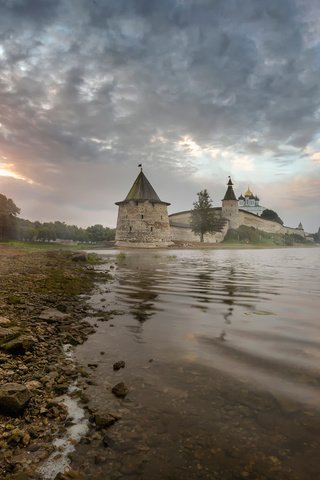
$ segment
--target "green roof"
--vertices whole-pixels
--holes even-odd
[[[145,201],[147,200],[153,203],[166,203],[169,205],[167,202],[162,202],[150,183],[142,171],[141,171],[132,186],[129,192],[124,201],[124,202],[133,201]],[[117,202],[118,204],[123,202]]]

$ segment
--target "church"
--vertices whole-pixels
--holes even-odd
[[[192,209],[168,215],[167,207],[171,204],[161,200],[151,184],[143,172],[141,167],[140,172],[124,200],[115,203],[119,207],[116,231],[116,247],[152,248],[165,247],[184,244],[188,245],[200,242],[200,236],[193,232],[191,227]],[[210,244],[221,243],[229,229],[237,229],[241,225],[252,227],[269,233],[294,234],[304,237],[304,231],[301,224],[296,228],[287,227],[273,221],[263,219],[259,216],[265,208],[259,205],[259,198],[248,189],[244,196],[236,197],[233,188],[233,182],[229,176],[225,194],[220,207],[213,207],[214,219],[213,232],[204,234],[204,242]]]
[[[243,197],[242,193],[238,198],[238,204],[241,209],[255,214],[259,216],[261,216],[262,212],[267,209],[259,204],[260,199],[255,195],[252,193],[248,185],[248,188]]]

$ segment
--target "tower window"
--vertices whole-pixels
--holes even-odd
[[[141,219],[145,218],[144,217],[143,213],[142,215],[141,213]]]
[[[153,227],[150,227],[151,232],[153,232]]]
[[[130,232],[132,232],[132,226],[130,226],[129,229]]]

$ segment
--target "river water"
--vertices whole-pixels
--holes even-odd
[[[88,444],[79,444],[73,465],[84,470],[87,479],[173,479],[278,479],[307,480],[320,478],[320,312],[320,248],[292,248],[287,249],[237,250],[163,250],[99,251],[107,262],[98,269],[113,272],[114,282],[100,285],[90,302],[95,311],[90,321],[96,325],[96,332],[77,351],[78,360],[84,365],[93,364],[92,378],[85,386],[92,410],[102,415],[112,412],[122,418],[106,431],[105,448],[99,435]],[[112,386],[121,381],[129,387],[129,393],[125,399],[117,399],[111,392]],[[117,360],[125,360],[126,367],[114,373],[112,366]]]

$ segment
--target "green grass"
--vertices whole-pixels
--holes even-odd
[[[116,255],[116,259],[117,263],[121,264],[122,263],[124,262],[127,256],[125,253],[122,252]]]
[[[269,233],[256,229],[253,227],[249,227],[242,225],[237,230],[231,229],[227,233],[225,238],[223,242],[225,244],[240,244],[242,245],[247,244],[251,244],[259,246],[292,246],[298,244],[305,244],[306,242],[303,238],[297,235],[285,235],[281,234]]]
[[[23,250],[34,252],[40,251],[59,250],[63,250],[70,251],[90,249],[94,246],[93,245],[84,243],[82,244],[71,244],[44,242],[32,242],[12,241],[7,242],[0,242],[0,246],[7,246],[14,247],[18,249]]]

